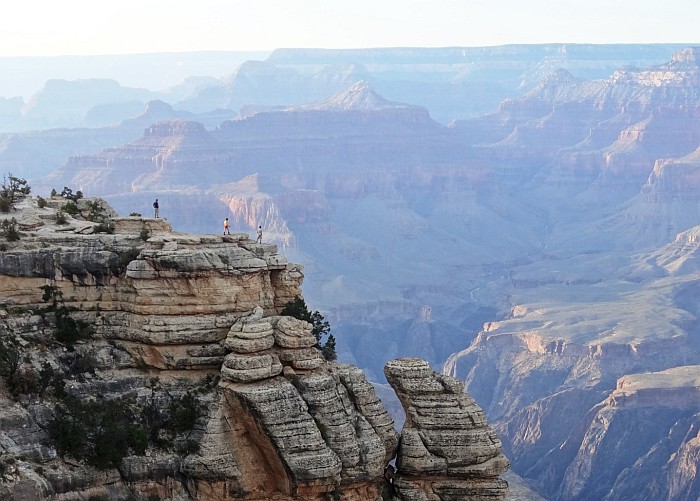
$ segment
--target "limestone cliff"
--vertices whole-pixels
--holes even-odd
[[[301,294],[302,268],[287,261],[272,244],[254,244],[246,234],[192,235],[174,232],[166,219],[117,216],[104,201],[79,199],[70,217],[64,198],[51,197],[42,208],[34,198],[23,198],[10,214],[4,215],[0,259],[0,499],[91,499],[310,500],[407,500],[504,499],[508,484],[498,478],[508,467],[498,437],[486,424],[485,417],[457,380],[433,373],[425,361],[397,360],[386,369],[408,415],[401,446],[392,420],[363,373],[354,366],[324,361],[309,323],[279,314],[286,303]],[[396,476],[386,474],[398,452]]]

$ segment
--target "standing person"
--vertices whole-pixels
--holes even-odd
[[[159,218],[159,204],[158,199],[155,199],[154,203],[153,204],[154,214],[154,218]]]
[[[256,243],[262,243],[262,227],[260,226],[258,226],[257,230],[257,234]]]
[[[223,223],[224,229],[223,234],[226,235],[226,234],[230,235],[229,225],[229,221],[226,217]]]

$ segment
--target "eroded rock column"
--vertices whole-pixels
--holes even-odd
[[[223,345],[229,352],[224,358],[221,370],[222,409],[228,431],[221,435],[213,426],[211,435],[228,442],[230,463],[237,466],[240,482],[232,487],[239,499],[266,499],[319,501],[332,498],[344,501],[379,501],[384,487],[383,470],[388,460],[394,457],[398,439],[391,419],[361,371],[351,366],[325,363],[317,347],[311,324],[288,316],[264,316],[264,308],[258,307],[234,320]],[[227,477],[219,475],[212,482],[198,482],[199,491],[224,492],[230,497],[231,486],[221,484]],[[206,462],[204,457],[195,465],[199,471]],[[222,457],[217,444],[206,443]],[[212,471],[220,466],[213,464]]]
[[[404,358],[389,362],[385,367],[385,376],[403,405],[406,415],[396,463],[397,471],[394,480],[394,487],[400,499],[407,501],[503,500],[508,492],[507,482],[498,477],[509,468],[509,462],[503,454],[501,440],[487,422],[483,411],[469,395],[465,393],[463,382],[434,372],[426,361],[414,358]]]

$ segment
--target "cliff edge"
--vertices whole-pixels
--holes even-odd
[[[194,235],[174,232],[165,218],[119,217],[102,199],[21,198],[0,221],[0,499],[82,499],[411,500],[504,499],[508,485],[498,477],[509,467],[499,440],[459,381],[433,372],[425,361],[404,358],[387,364],[387,376],[409,416],[401,436],[361,369],[323,359],[310,323],[280,314],[285,304],[301,295],[302,267],[288,262],[272,244],[255,244],[246,234]]]

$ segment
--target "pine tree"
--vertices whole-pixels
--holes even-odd
[[[329,322],[325,320],[322,314],[318,311],[310,312],[303,298],[298,297],[287,303],[281,312],[281,315],[291,316],[298,319],[312,324],[312,333],[317,340],[316,347],[319,349],[326,360],[332,361],[337,359],[336,349],[335,346],[336,342],[334,337],[330,332],[331,328]],[[322,340],[327,336],[326,344],[322,344]]]

